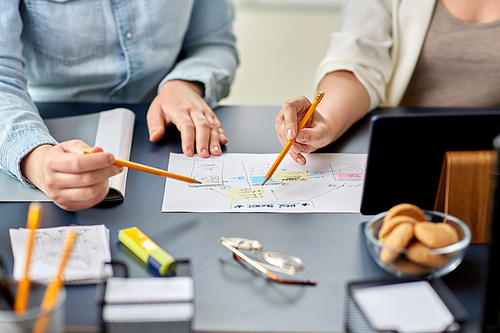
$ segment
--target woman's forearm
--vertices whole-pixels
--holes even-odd
[[[370,99],[368,93],[364,87],[355,76],[352,72],[346,71],[336,71],[326,75],[320,82],[318,86],[318,91],[324,91],[326,95],[317,109],[330,123],[335,132],[333,142],[337,139],[351,126],[365,115],[369,111],[370,103]]]

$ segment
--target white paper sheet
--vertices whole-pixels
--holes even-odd
[[[91,225],[87,226],[75,226],[78,233],[63,275],[65,282],[77,284],[90,283],[94,283],[99,281],[112,272],[103,270],[103,263],[111,261],[109,237],[109,230],[103,225]],[[63,242],[66,232],[69,227],[56,227],[54,228],[41,228],[36,230],[36,239],[32,254],[29,275],[31,280],[42,283],[47,283],[55,274]],[[9,230],[14,260],[14,270],[13,275],[15,280],[20,280],[22,276],[24,268],[26,247],[25,242],[27,234],[27,229],[23,228]]]
[[[307,181],[293,181],[287,182],[270,180],[261,188],[262,183],[266,174],[279,154],[225,154],[204,159],[197,156],[192,157],[174,153],[170,154],[168,171],[192,177],[203,184],[191,184],[167,178],[164,193],[162,212],[280,212],[284,213],[313,212],[319,213],[332,212],[359,212],[365,171],[366,154],[311,154],[307,156],[307,164],[301,167],[287,155],[281,163],[277,170],[307,170]],[[246,189],[253,193],[253,197],[249,195],[247,200],[235,200],[231,194],[234,189]]]
[[[355,289],[352,294],[353,298],[358,305],[372,327],[378,330],[394,330],[402,333],[443,332],[450,325],[454,322],[454,317],[436,292],[427,281],[418,281],[416,282],[402,283],[387,285]]]

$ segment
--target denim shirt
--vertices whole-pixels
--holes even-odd
[[[234,11],[230,0],[0,0],[0,169],[30,185],[20,172],[20,162],[28,153],[41,144],[55,144],[32,101],[112,102],[142,102],[153,92],[158,91],[166,81],[176,79],[202,82],[205,89],[204,99],[211,107],[215,107],[220,99],[227,96],[238,62],[232,25],[234,18]]]

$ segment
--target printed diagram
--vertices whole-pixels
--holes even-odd
[[[68,260],[67,266],[68,270],[72,270],[86,272],[92,269],[93,257],[105,250],[101,248],[101,244],[86,236],[87,233],[92,232],[92,230],[81,228],[78,232],[75,242],[70,255],[71,260]],[[33,253],[32,262],[35,263],[39,261],[49,265],[57,266],[62,245],[66,232],[65,230],[59,230],[55,233],[47,232],[42,229],[38,229],[36,236],[36,245],[37,251]]]
[[[309,154],[306,166],[297,165],[288,155],[277,169],[283,174],[277,180],[274,176],[262,187],[264,178],[278,154],[227,154],[206,159],[190,158],[177,154],[170,154],[169,171],[186,174],[186,170],[191,170],[190,176],[202,182],[202,184],[183,184],[167,179],[162,211],[192,211],[215,212],[253,211],[264,212],[359,212],[362,189],[364,179],[366,154]],[[307,171],[300,172],[300,168]]]
[[[103,225],[91,225],[87,226],[77,226],[77,236],[64,272],[64,278],[66,282],[81,281],[99,281],[107,272],[103,271],[103,263],[111,260],[111,256],[109,246],[109,230]],[[59,259],[61,249],[68,227],[55,227],[53,228],[43,228],[37,229],[35,239],[35,245],[31,259],[30,274],[30,278],[34,281],[45,283],[49,281],[55,272]],[[18,229],[10,229],[10,233],[14,257],[14,278],[18,279],[22,276],[25,253],[25,241],[27,234],[27,230],[23,228]]]
[[[206,160],[194,160],[192,169],[191,176],[190,176],[203,183],[204,187],[205,186],[213,184],[217,187],[223,183],[223,172],[224,162],[220,161],[212,160],[214,161]]]

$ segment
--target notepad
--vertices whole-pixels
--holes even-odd
[[[85,142],[91,146],[99,146],[106,152],[112,153],[117,158],[125,160],[129,160],[132,142],[133,129],[135,120],[135,114],[130,110],[123,108],[114,109],[91,114],[67,117],[53,118],[44,120],[52,136],[59,142],[75,139],[79,139]],[[49,202],[53,201],[41,191],[37,189],[30,188],[0,170],[0,202]],[[110,192],[105,200],[113,200],[122,199],[125,195],[126,181],[128,168],[125,168],[121,173],[109,179]]]
[[[78,233],[69,259],[64,272],[63,277],[66,283],[75,284],[81,284],[96,283],[107,277],[111,276],[112,271],[104,269],[104,263],[111,260],[109,236],[109,230],[103,225],[75,226]],[[42,283],[48,283],[55,273],[64,238],[68,227],[56,227],[52,228],[41,228],[36,230],[36,240],[32,255],[29,276],[32,281]],[[28,229],[23,228],[9,230],[14,261],[14,270],[13,275],[15,280],[19,281],[23,274],[25,259],[25,241]]]
[[[454,322],[454,317],[450,311],[428,281],[411,282],[369,287],[354,289],[352,292],[352,297],[372,327],[377,330],[393,330],[403,333],[441,332]]]
[[[104,299],[103,318],[105,322],[157,322],[180,321],[189,321],[193,317],[194,311],[194,286],[192,277],[178,276],[180,277],[158,278],[154,277],[144,278],[121,278],[117,277],[109,278],[106,283],[106,291]]]
[[[263,191],[262,187],[246,187],[244,188],[226,189],[226,193],[228,194],[229,200],[233,201],[244,200],[252,200],[265,199],[265,195]]]

